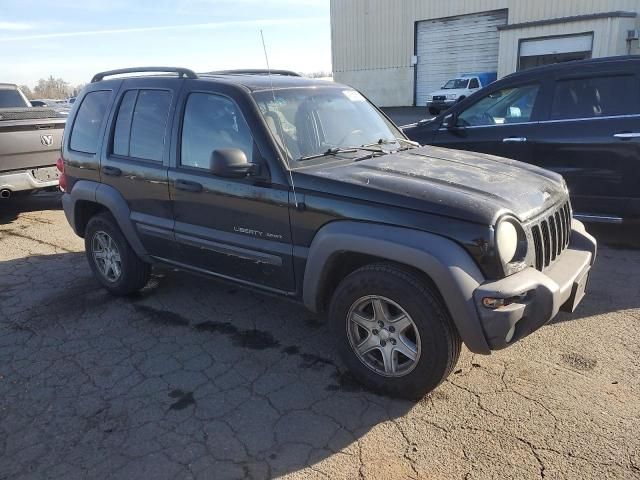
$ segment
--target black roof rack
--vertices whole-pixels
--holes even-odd
[[[528,75],[533,73],[549,71],[565,68],[572,68],[577,66],[597,64],[612,62],[628,61],[633,60],[640,60],[640,55],[625,55],[621,56],[612,56],[568,61],[534,67],[525,70],[521,70],[511,73],[503,78],[516,78],[522,75]]]
[[[295,72],[287,70],[271,69],[272,70],[262,69],[238,69],[234,70],[224,70],[208,72],[208,74],[213,75],[269,75],[269,74],[273,75],[288,76],[301,77],[301,75]]]
[[[90,82],[93,83],[103,80],[107,76],[111,76],[121,74],[151,72],[162,72],[177,73],[180,78],[184,77],[192,79],[197,79],[198,77],[195,72],[189,69],[176,67],[133,67],[131,68],[125,68],[102,72],[95,74]]]

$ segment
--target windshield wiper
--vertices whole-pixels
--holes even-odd
[[[377,141],[372,143],[357,146],[341,147],[332,147],[321,153],[303,156],[296,161],[302,161],[314,159],[346,153],[354,153],[360,150],[369,151],[367,152],[382,154],[390,153],[382,149],[383,145],[402,143],[408,145],[395,150],[398,151],[420,146],[418,143],[402,138],[387,139],[381,138]],[[370,154],[365,156],[356,158],[356,161],[361,159],[370,158]]]
[[[360,148],[366,149],[368,147],[381,146],[380,150],[375,151],[382,151],[382,145],[387,145],[397,143],[401,144],[405,144],[405,147],[402,147],[394,151],[399,151],[406,150],[410,148],[415,148],[420,146],[420,144],[416,142],[399,137],[396,137],[392,139],[386,139],[380,138],[377,142],[361,146]]]
[[[298,161],[302,161],[314,159],[332,155],[337,155],[343,153],[353,153],[357,152],[358,147],[349,147],[345,148],[339,147],[332,147],[324,152],[316,154],[304,156],[299,158]]]

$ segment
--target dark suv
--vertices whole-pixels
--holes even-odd
[[[560,173],[567,181],[577,218],[594,221],[615,222],[640,220],[640,56],[626,56],[570,62],[540,67],[515,73],[484,88],[435,118],[404,128],[408,137],[421,143],[492,154],[527,162]]]
[[[77,234],[85,238],[86,256],[97,279],[113,294],[128,295],[146,286],[153,263],[162,263],[294,299],[327,316],[346,364],[366,385],[398,396],[418,397],[437,386],[454,369],[463,341],[472,352],[485,354],[509,346],[548,322],[560,309],[573,310],[582,298],[597,244],[572,215],[567,189],[560,175],[514,161],[413,144],[384,115],[355,90],[338,84],[303,78],[284,71],[231,71],[197,75],[188,69],[153,69],[174,74],[103,80],[106,76],[132,72],[128,69],[97,74],[74,103],[64,135],[62,184],[65,215]]]

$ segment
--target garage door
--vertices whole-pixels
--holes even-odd
[[[425,105],[427,94],[442,87],[446,81],[462,73],[498,71],[499,34],[497,26],[507,24],[507,11],[503,10],[434,20],[421,21],[417,23],[416,52],[417,56],[416,75],[416,105]]]
[[[588,34],[572,35],[558,37],[542,38],[527,40],[523,40],[520,45],[519,53],[518,70],[523,70],[543,65],[575,60],[579,60],[591,58],[592,54],[593,40],[593,33]]]

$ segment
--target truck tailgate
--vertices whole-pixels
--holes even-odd
[[[11,115],[17,112],[2,109],[0,113],[0,172],[33,168],[54,165],[59,155],[63,131],[66,118],[30,118],[24,119],[24,115]],[[39,113],[35,107],[31,115],[37,117]],[[12,119],[22,117],[23,119]]]

